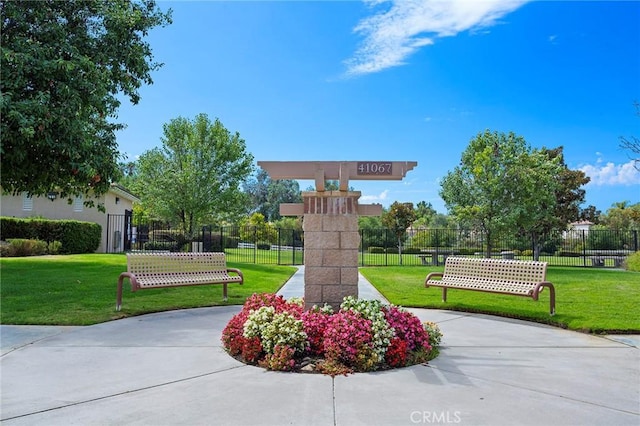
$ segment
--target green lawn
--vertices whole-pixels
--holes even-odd
[[[295,267],[232,262],[228,266],[240,268],[245,276],[245,285],[229,284],[229,302],[222,302],[222,286],[213,285],[146,290],[132,293],[126,279],[122,311],[115,312],[116,285],[119,274],[126,270],[126,257],[122,255],[91,254],[87,255],[47,256],[20,258],[0,258],[0,324],[88,325],[125,317],[167,310],[209,306],[242,304],[253,293],[276,292],[295,271]],[[640,273],[608,269],[560,267],[549,267],[548,278],[556,286],[557,314],[552,317],[548,314],[549,305],[548,292],[543,292],[538,302],[525,298],[459,290],[449,290],[448,303],[441,302],[441,288],[423,288],[424,280],[429,271],[442,271],[442,267],[398,266],[392,267],[365,267],[360,270],[390,302],[403,306],[471,311],[524,319],[593,333],[640,333]]]
[[[448,302],[442,303],[441,298],[442,292],[440,288],[424,288],[424,281],[427,274],[432,271],[442,271],[444,267],[368,267],[360,269],[363,275],[392,303],[403,306],[445,309],[485,313],[534,321],[576,330],[597,333],[640,333],[640,273],[620,270],[566,267],[549,267],[546,278],[554,284],[556,291],[556,316],[549,316],[549,292],[543,292],[538,303],[529,298],[461,290],[448,290]]]
[[[1,295],[0,324],[88,325],[125,317],[166,310],[222,305],[241,305],[253,293],[276,292],[297,269],[287,266],[228,263],[230,267],[236,267],[242,270],[245,278],[245,285],[228,284],[228,302],[222,301],[222,285],[211,285],[142,290],[134,293],[130,291],[129,281],[125,279],[122,310],[116,313],[115,306],[117,280],[120,273],[126,271],[126,257],[121,254],[91,254],[87,255],[44,256],[17,258],[0,258]]]

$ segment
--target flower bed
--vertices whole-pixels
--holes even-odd
[[[422,323],[417,317],[401,307],[383,304],[375,300],[358,300],[350,296],[344,299],[339,311],[334,313],[331,307],[315,307],[304,312],[302,299],[285,300],[282,296],[271,294],[253,294],[246,302],[242,310],[229,321],[222,334],[223,345],[229,354],[246,363],[258,365],[271,370],[314,372],[335,375],[402,367],[425,362],[438,356],[438,347],[442,335],[437,325],[429,322]]]

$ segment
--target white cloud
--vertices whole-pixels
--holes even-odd
[[[364,36],[364,41],[352,58],[345,61],[347,68],[347,76],[377,72],[387,68],[404,64],[405,59],[422,47],[433,44],[435,38],[454,36],[463,31],[480,29],[494,25],[498,19],[525,4],[528,0],[486,0],[482,1],[460,0],[364,0],[372,6],[390,3],[390,8],[363,19],[353,30]]]
[[[640,184],[640,172],[634,166],[634,161],[630,161],[626,163],[617,165],[611,162],[604,164],[599,159],[596,165],[586,165],[580,168],[587,176],[591,178],[590,184],[598,186],[621,185],[625,185],[626,186]]]
[[[379,203],[387,199],[389,191],[390,190],[385,190],[380,193],[381,194],[375,195],[364,195],[360,197],[359,202],[378,203]]]

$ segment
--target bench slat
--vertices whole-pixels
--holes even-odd
[[[202,272],[180,273],[149,274],[141,276],[136,276],[138,285],[140,289],[154,287],[166,287],[184,285],[210,283],[239,282],[239,277],[230,275],[225,272],[215,273]]]
[[[491,292],[511,293],[515,293],[526,296],[530,296],[532,293],[535,287],[530,284],[512,281],[497,281],[485,279],[476,279],[472,277],[446,277],[437,283],[437,286],[446,286],[450,288],[467,289],[474,290],[474,289]],[[429,285],[435,285],[432,280]]]

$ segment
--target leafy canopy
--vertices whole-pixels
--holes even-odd
[[[152,84],[151,73],[162,65],[153,61],[151,48],[144,38],[153,27],[170,24],[172,12],[162,13],[153,0],[111,0],[59,1],[0,1],[1,23],[0,41],[1,91],[1,146],[2,166],[1,185],[4,191],[15,193],[25,191],[35,195],[41,195],[53,190],[62,192],[62,196],[106,192],[111,182],[119,178],[117,143],[114,133],[124,125],[114,122],[120,102],[117,96],[123,93],[135,105],[140,99],[138,91],[142,84]]]
[[[487,253],[491,252],[493,240],[499,233],[518,228],[530,229],[538,221],[554,214],[556,203],[556,192],[558,188],[556,177],[560,171],[557,160],[540,151],[532,151],[524,139],[512,133],[491,132],[487,130],[473,138],[462,155],[460,165],[446,175],[442,182],[440,193],[447,207],[459,220],[473,223],[487,234]]]
[[[155,148],[142,154],[138,162],[137,175],[133,189],[140,197],[146,209],[156,218],[179,224],[187,234],[194,235],[197,226],[213,221],[219,221],[234,217],[244,212],[247,201],[239,186],[253,171],[253,156],[247,152],[245,142],[238,133],[230,133],[217,118],[213,123],[206,114],[199,114],[192,120],[181,117],[172,120],[163,126],[162,148]]]
[[[397,239],[399,254],[402,254],[402,242],[406,237],[406,231],[416,219],[416,214],[412,203],[408,202],[406,203],[394,202],[390,207],[388,211],[384,212],[382,218],[382,224],[389,229],[390,229]],[[402,266],[402,256],[400,256],[400,263]]]
[[[267,221],[275,221],[281,218],[279,207],[281,203],[298,203],[302,201],[299,185],[296,180],[274,180],[270,179],[266,171],[260,168],[254,178],[248,180],[244,185],[244,190],[250,198],[251,202],[251,210],[262,214]]]

